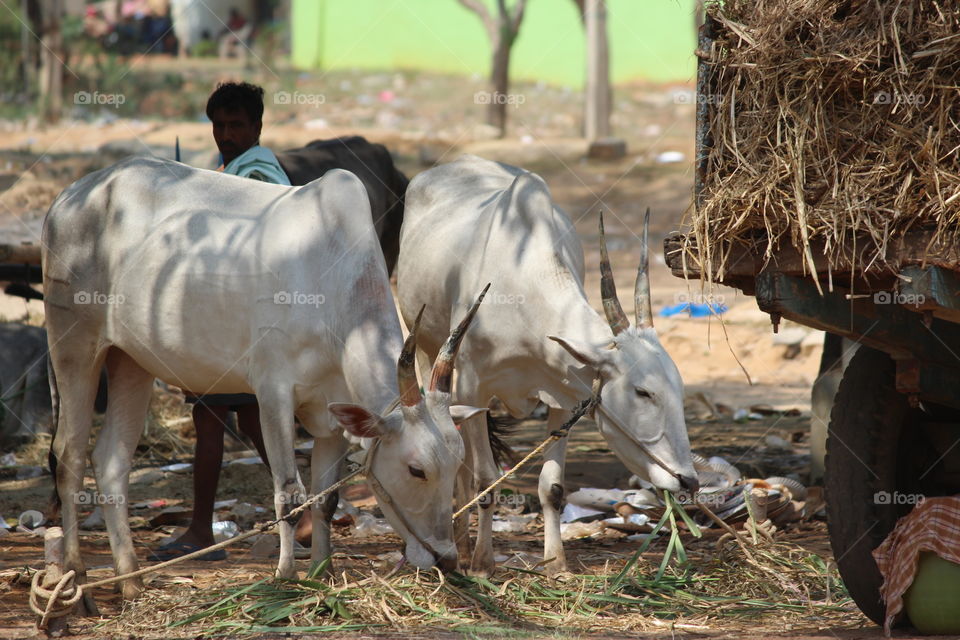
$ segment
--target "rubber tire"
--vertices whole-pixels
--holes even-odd
[[[908,398],[895,389],[896,365],[887,353],[861,346],[846,368],[836,396],[830,420],[825,467],[825,484],[830,542],[839,571],[850,595],[864,614],[878,624],[883,624],[885,608],[880,596],[882,578],[871,552],[880,545],[894,527],[903,508],[893,504],[879,504],[874,495],[882,490],[891,494],[897,491],[898,463],[902,437],[910,431],[904,428],[912,422]]]

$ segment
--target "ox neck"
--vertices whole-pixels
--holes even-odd
[[[596,374],[594,368],[578,362],[562,348],[546,336],[553,335],[593,345],[612,343],[614,338],[609,325],[601,313],[596,312],[588,301],[582,288],[578,287],[571,287],[564,290],[563,294],[550,300],[550,320],[544,323],[546,330],[542,335],[543,361],[548,370],[554,372],[562,372],[562,379],[558,379],[566,393],[562,393],[560,388],[554,389],[554,395],[568,395],[565,404],[572,404],[588,396],[592,381]]]
[[[370,321],[350,331],[343,342],[343,373],[353,401],[386,415],[399,397],[396,359],[402,349],[403,340],[398,317],[393,315],[386,314],[375,321]]]

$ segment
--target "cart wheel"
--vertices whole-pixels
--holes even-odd
[[[910,408],[907,397],[895,390],[896,365],[888,354],[862,346],[851,360],[842,378],[831,415],[827,448],[825,485],[831,546],[841,575],[850,595],[864,614],[878,624],[882,624],[886,608],[879,595],[882,578],[871,553],[893,529],[898,518],[912,510],[914,502],[910,497],[929,490],[928,496],[941,494],[935,488],[918,486],[918,478],[936,462],[925,424],[934,427],[933,417],[921,410]]]

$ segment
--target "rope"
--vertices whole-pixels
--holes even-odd
[[[534,449],[503,475],[456,512],[453,516],[454,520],[480,501],[487,495],[508,479],[533,458],[554,442],[568,436],[570,428],[587,413],[598,406],[601,380],[599,374],[594,380],[590,396],[577,404],[570,419],[559,428],[551,433],[549,437]]]
[[[259,526],[240,535],[179,557],[132,572],[81,585],[68,585],[75,575],[73,570],[67,572],[52,591],[40,587],[40,579],[46,575],[46,570],[35,572],[31,586],[30,605],[34,612],[42,617],[38,626],[44,629],[48,619],[65,616],[70,613],[83,594],[83,589],[90,589],[149,574],[157,571],[229,546],[240,541],[265,532],[275,527],[282,521],[295,522],[295,518],[315,503],[330,494],[361,473],[364,469],[356,469],[326,489],[312,496],[299,506],[284,516]],[[47,600],[46,608],[41,609],[37,601],[42,598]],[[57,600],[62,597],[66,599],[57,606]]]
[[[37,625],[38,629],[46,629],[50,620],[66,616],[71,613],[74,607],[83,595],[81,589],[75,585],[71,584],[75,574],[73,570],[66,572],[60,579],[52,590],[42,587],[39,583],[46,574],[46,570],[42,570],[35,573],[32,580],[29,601],[30,609],[41,618]],[[46,605],[41,607],[39,602],[41,599],[46,601]]]
[[[205,548],[132,572],[81,585],[70,584],[76,573],[72,570],[66,573],[52,591],[39,586],[40,581],[46,574],[45,569],[35,573],[31,584],[30,605],[36,614],[42,616],[39,628],[44,628],[49,619],[68,615],[83,595],[83,589],[90,589],[150,574],[162,569],[199,557],[268,531],[283,521],[292,522],[304,511],[357,476],[368,471],[368,464],[348,474],[326,489],[312,496],[288,514],[237,536]],[[460,509],[453,516],[454,520],[509,478],[550,444],[567,436],[569,431],[576,422],[599,404],[601,380],[599,376],[594,379],[590,396],[577,404],[570,419],[566,422],[511,469]],[[41,598],[46,599],[47,605],[42,609],[37,601]],[[57,606],[59,598],[65,599]]]

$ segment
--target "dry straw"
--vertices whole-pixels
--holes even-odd
[[[768,258],[780,247],[794,247],[802,256],[807,272],[845,271],[896,267],[893,247],[906,231],[924,228],[934,231],[930,253],[955,244],[960,233],[960,8],[956,2],[923,0],[729,0],[709,8],[717,26],[713,49],[700,52],[713,67],[710,95],[697,97],[709,103],[709,131],[713,140],[709,155],[703,203],[693,220],[694,239],[702,254],[698,258],[689,239],[686,260],[721,280],[735,247],[746,246]]]
[[[791,544],[777,543],[754,547],[750,559],[733,543],[717,548],[715,539],[701,541],[688,550],[688,562],[663,571],[659,549],[633,558],[618,574],[621,558],[562,580],[551,580],[534,568],[501,567],[491,579],[406,569],[384,576],[349,569],[334,576],[321,576],[317,570],[299,580],[262,579],[239,585],[237,579],[225,579],[203,592],[184,584],[148,590],[141,599],[127,605],[121,615],[104,621],[97,631],[105,635],[133,635],[145,637],[237,637],[270,633],[425,632],[429,630],[500,636],[522,632],[532,634],[653,631],[663,629],[729,631],[820,626],[835,628],[862,626],[864,619],[843,591],[835,569],[813,554]]]

